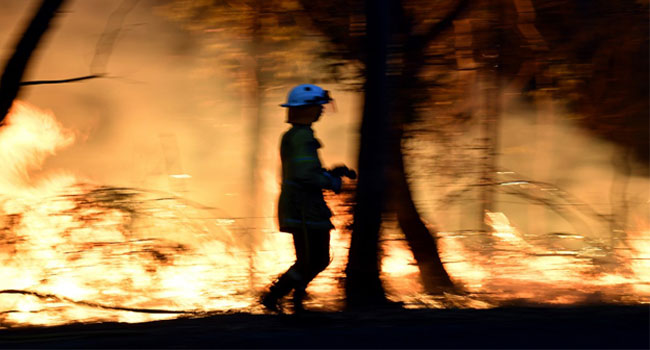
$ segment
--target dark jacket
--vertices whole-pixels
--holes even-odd
[[[310,126],[302,125],[294,125],[282,136],[281,147],[282,175],[282,188],[278,205],[278,216],[280,231],[287,232],[294,232],[298,229],[330,229],[334,227],[329,219],[333,215],[327,206],[322,193],[323,189],[331,188],[332,184],[331,178],[322,167],[318,154],[318,149],[322,146],[314,136]]]

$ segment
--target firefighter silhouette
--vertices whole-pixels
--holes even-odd
[[[310,83],[293,87],[288,96],[288,101],[280,106],[288,108],[286,121],[293,126],[282,136],[280,149],[282,166],[282,186],[278,204],[278,219],[280,231],[292,234],[296,258],[295,263],[273,283],[262,297],[261,304],[271,311],[280,311],[279,301],[293,290],[293,300],[294,312],[303,311],[303,301],[307,284],[329,265],[330,259],[329,252],[330,230],[334,227],[330,220],[332,214],[323,197],[323,190],[330,190],[339,193],[341,189],[341,176],[356,177],[355,172],[342,165],[328,171],[323,168],[317,152],[321,145],[315,137],[311,125],[320,119],[324,105],[331,101],[328,91]]]

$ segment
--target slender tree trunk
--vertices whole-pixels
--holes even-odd
[[[454,285],[444,267],[440,257],[435,236],[427,227],[422,220],[413,199],[404,164],[404,157],[401,144],[404,127],[403,122],[393,122],[389,146],[390,162],[390,173],[391,209],[396,215],[400,227],[410,248],[420,272],[421,281],[426,292],[432,294],[437,294],[452,289]],[[395,117],[394,119],[410,118],[414,112],[413,100],[407,94],[414,88],[409,82],[417,78],[404,75],[400,87],[400,100],[395,102],[396,108],[392,114],[402,116],[402,118]]]
[[[252,26],[250,46],[250,52],[248,72],[250,75],[250,85],[248,89],[249,118],[251,122],[250,129],[250,161],[248,190],[249,210],[250,219],[248,225],[249,273],[249,282],[251,290],[255,289],[256,281],[254,260],[254,252],[260,240],[260,228],[261,217],[260,204],[261,200],[259,183],[261,177],[259,173],[260,165],[260,147],[263,118],[262,102],[263,104],[263,84],[261,76],[260,51],[260,47],[262,44],[261,29],[262,2],[257,2],[252,9]]]
[[[389,131],[389,120],[388,87],[386,74],[388,41],[390,36],[390,23],[389,0],[366,0],[368,58],[366,64],[366,79],[359,159],[359,176],[356,203],[354,211],[354,221],[345,281],[347,305],[351,307],[380,304],[386,301],[384,290],[379,277],[378,240],[382,213],[384,209],[386,183],[387,143]]]
[[[450,289],[454,286],[440,259],[436,239],[423,222],[413,200],[405,169],[401,142],[405,123],[415,118],[416,113],[414,96],[417,96],[421,88],[419,75],[425,64],[425,51],[429,42],[435,39],[441,33],[452,25],[453,21],[467,5],[467,1],[459,1],[456,7],[446,18],[430,28],[426,36],[422,37],[417,41],[411,41],[413,28],[409,21],[405,18],[401,2],[395,1],[392,13],[397,29],[396,37],[406,41],[399,43],[392,43],[392,47],[398,48],[398,53],[403,62],[399,70],[391,68],[391,72],[400,72],[390,76],[391,86],[394,90],[392,108],[391,129],[389,146],[390,166],[391,209],[396,215],[401,229],[413,254],[420,271],[421,280],[426,291],[432,294],[437,294]]]
[[[14,51],[7,63],[0,79],[0,123],[2,123],[12,105],[13,101],[18,95],[20,84],[29,62],[38,44],[49,27],[52,20],[65,0],[43,0],[37,11],[15,47]]]
[[[390,147],[391,165],[390,179],[392,195],[392,207],[397,216],[398,222],[410,248],[419,269],[422,283],[426,293],[437,294],[450,289],[454,286],[440,259],[436,239],[421,219],[412,197],[405,170],[401,146],[402,132],[397,130],[397,134],[392,138]]]
[[[488,32],[482,34],[483,39],[487,46],[482,48],[481,54],[484,58],[481,77],[485,102],[484,104],[485,110],[482,127],[483,137],[483,147],[484,153],[481,165],[482,174],[480,182],[483,186],[480,195],[481,209],[479,215],[479,222],[485,232],[490,230],[484,219],[486,211],[496,211],[496,195],[495,188],[498,156],[500,109],[501,90],[500,85],[501,54],[502,39],[502,30],[499,24],[504,23],[503,16],[502,0],[488,0],[487,4],[490,11],[487,18],[488,26]]]

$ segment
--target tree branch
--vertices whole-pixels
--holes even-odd
[[[432,41],[445,30],[452,25],[454,20],[460,16],[468,7],[470,0],[459,0],[454,9],[450,12],[440,21],[432,25],[426,33],[421,35],[411,35],[407,43],[406,48],[407,52],[411,50],[418,52],[422,52],[426,47]]]
[[[38,44],[49,27],[52,19],[65,0],[43,0],[37,11],[15,47],[14,51],[7,63],[0,79],[0,123],[2,123],[19,91],[21,85],[20,82],[24,74],[28,64]]]
[[[318,15],[324,10],[317,5],[313,0],[299,0],[304,12],[314,24],[314,28],[319,31],[328,38],[330,42],[337,48],[338,54],[344,59],[351,60],[362,60],[362,51],[356,41],[360,39],[352,37],[349,29],[339,23],[333,22],[329,22],[325,20],[321,20]]]
[[[74,82],[86,80],[103,77],[105,74],[95,74],[91,75],[65,79],[57,80],[42,80],[30,81],[20,82],[20,86],[36,85],[55,84]]]
[[[112,12],[108,19],[104,30],[97,43],[95,53],[90,66],[91,73],[101,74],[100,72],[105,72],[108,61],[123,25],[125,18],[132,10],[138,4],[139,0],[123,0],[115,11]]]

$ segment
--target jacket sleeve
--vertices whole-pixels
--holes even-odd
[[[319,142],[313,136],[312,132],[306,130],[302,130],[295,134],[292,140],[292,154],[290,167],[292,168],[293,180],[303,185],[311,186],[328,189],[332,187],[332,177],[327,175],[322,167],[318,154]]]

